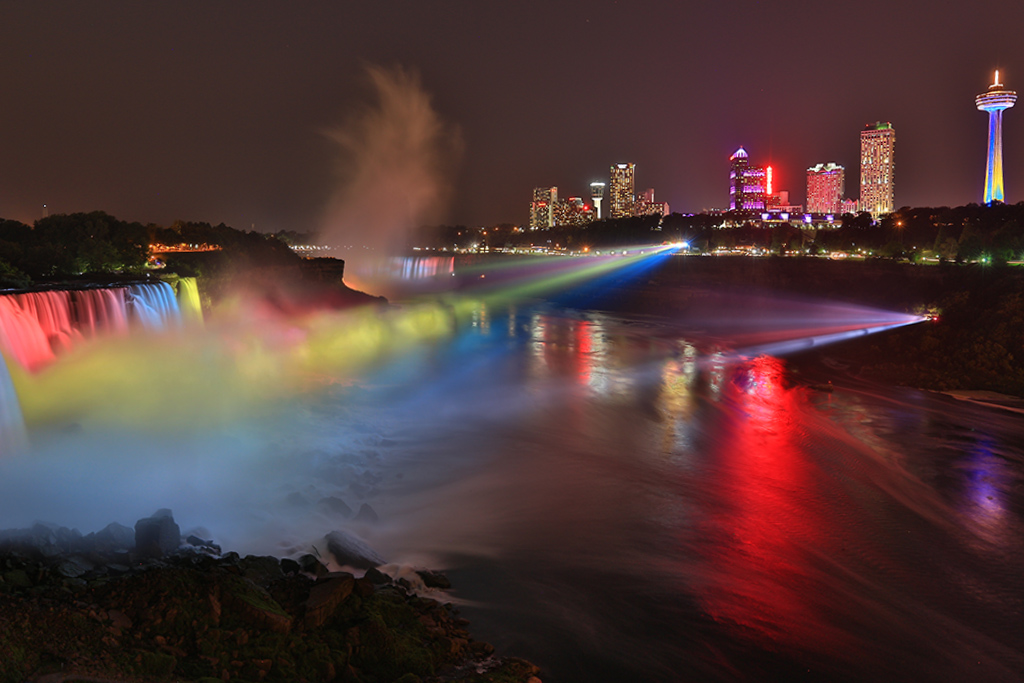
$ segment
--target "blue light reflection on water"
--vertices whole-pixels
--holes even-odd
[[[1012,630],[1021,601],[1021,444],[1013,441],[1013,418],[989,417],[990,437],[1002,451],[994,463],[990,448],[961,449],[965,413],[944,400],[900,390],[878,400],[885,388],[860,385],[825,396],[794,385],[782,362],[765,357],[738,361],[716,351],[719,340],[676,338],[657,322],[543,307],[481,312],[438,358],[438,375],[463,378],[446,385],[460,409],[459,437],[445,439],[438,449],[476,451],[437,490],[415,490],[416,470],[440,465],[443,453],[408,462],[401,497],[424,518],[387,542],[426,548],[451,571],[467,613],[483,636],[544,666],[548,680],[660,680],[684,670],[694,680],[754,680],[800,674],[831,680],[913,677],[945,681],[980,670],[988,680],[1013,680],[1021,660],[1021,634]],[[936,444],[948,451],[949,462],[935,463]]]

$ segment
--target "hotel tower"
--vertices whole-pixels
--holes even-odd
[[[629,217],[633,215],[633,211],[635,199],[635,165],[631,163],[620,163],[611,167],[610,171],[609,194],[609,206],[608,217],[612,219]]]
[[[860,210],[868,212],[874,217],[894,212],[894,159],[895,131],[890,122],[876,122],[865,127],[861,134],[861,165]]]

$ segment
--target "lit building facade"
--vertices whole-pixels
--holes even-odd
[[[665,216],[670,213],[668,202],[655,202],[655,192],[653,188],[649,188],[644,192],[637,196],[634,209],[634,215],[638,216],[655,215]]]
[[[861,133],[861,160],[860,209],[876,217],[894,212],[894,165],[895,131],[891,123],[885,122],[877,122],[867,126]]]
[[[562,225],[581,226],[593,222],[594,218],[594,210],[579,197],[571,197],[565,200],[556,201],[554,211],[554,220],[556,225]]]
[[[611,167],[610,172],[608,217],[612,219],[629,217],[633,215],[635,184],[635,165],[631,163],[620,163]]]
[[[765,168],[750,166],[748,153],[741,146],[730,158],[731,165],[730,174],[730,196],[729,211],[735,211],[757,213],[764,212],[766,205],[768,175]]]
[[[809,213],[828,214],[840,215],[843,207],[843,195],[845,191],[845,170],[843,166],[831,163],[820,163],[807,169],[806,207]]]
[[[1004,110],[1015,106],[1016,92],[1005,89],[999,81],[999,73],[997,69],[993,83],[986,92],[976,96],[976,105],[978,109],[989,113],[989,124],[988,145],[985,182],[983,197],[986,204],[996,201],[1004,202],[1002,151],[1002,115]]]
[[[533,200],[531,204],[529,227],[533,230],[553,227],[556,223],[555,211],[558,200],[558,192],[557,187],[538,187],[533,190]]]

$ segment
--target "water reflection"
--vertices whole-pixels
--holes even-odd
[[[829,680],[959,677],[976,667],[999,680],[1014,660],[1000,641],[1014,609],[1003,599],[1021,590],[1011,571],[1022,559],[1009,553],[997,566],[964,556],[960,535],[966,525],[985,529],[996,543],[1019,537],[1020,520],[1011,503],[1013,484],[1001,479],[1020,469],[1020,454],[999,456],[997,448],[974,448],[955,474],[961,511],[945,506],[936,488],[952,484],[918,474],[948,467],[936,461],[937,445],[919,431],[940,425],[934,400],[917,396],[889,410],[898,393],[818,393],[790,384],[783,362],[767,356],[739,362],[710,342],[674,337],[650,322],[628,321],[597,313],[561,313],[540,309],[500,327],[521,339],[522,375],[509,378],[534,399],[489,450],[503,454],[462,491],[445,493],[446,503],[474,511],[473,541],[458,544],[462,552],[478,543],[519,569],[496,580],[502,591],[488,594],[484,619],[505,608],[510,616],[491,632],[496,638],[516,627],[517,644],[537,638],[532,654],[553,672],[551,680],[600,680],[609,656],[628,672],[608,680],[670,680],[665,671],[691,670],[696,680],[765,680],[806,673]],[[453,519],[444,519],[443,533],[458,536]],[[503,602],[506,589],[520,592],[511,604]],[[534,606],[523,602],[536,595],[544,595]]]
[[[805,561],[805,548],[822,543],[821,520],[816,517],[814,506],[808,504],[807,490],[815,487],[809,479],[796,420],[800,412],[798,393],[783,384],[784,369],[779,359],[760,357],[734,372],[724,399],[732,406],[728,424],[717,447],[715,480],[721,510],[713,516],[714,537],[719,541],[705,549],[710,571],[709,583],[701,593],[702,605],[715,620],[731,624],[752,639],[771,646],[834,648],[839,645],[840,635],[827,627],[827,620],[815,604],[814,575]]]
[[[959,507],[970,521],[972,530],[989,544],[1005,547],[1011,544],[1015,546],[1020,537],[1009,525],[1010,519],[1007,508],[1007,495],[1015,478],[1006,460],[993,451],[999,446],[990,438],[980,439],[973,449],[969,450],[958,465],[963,474]]]

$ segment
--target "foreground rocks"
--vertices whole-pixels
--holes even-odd
[[[167,510],[137,524],[136,537],[148,540],[146,548],[127,547],[131,531],[119,525],[85,537],[70,530],[40,525],[32,530],[0,532],[0,683],[90,680],[133,681],[276,681],[413,682],[420,681],[536,681],[537,668],[521,660],[495,657],[492,646],[473,640],[453,606],[413,593],[405,580],[395,581],[374,567],[361,579],[348,572],[331,572],[310,555],[294,560],[220,553],[215,545],[196,536],[170,552],[157,550],[170,545],[173,519]],[[445,585],[443,574],[422,572],[435,585]]]

